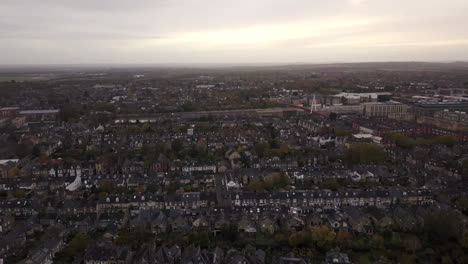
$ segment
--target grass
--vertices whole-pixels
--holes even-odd
[[[339,88],[325,88],[321,89],[322,92],[328,94],[337,94],[343,92],[343,90]]]

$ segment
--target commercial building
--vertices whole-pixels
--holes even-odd
[[[382,92],[378,93],[341,93],[334,95],[327,96],[323,99],[325,105],[336,105],[340,104],[349,105],[357,105],[361,103],[372,102],[379,102],[388,100],[392,94],[387,92]]]
[[[363,115],[369,117],[387,117],[392,114],[399,113],[406,113],[408,110],[408,106],[404,104],[394,101],[389,101],[387,102],[364,103],[363,106]]]
[[[0,108],[0,118],[9,118],[16,117],[18,115],[19,111],[19,107],[3,107],[5,108]]]
[[[412,108],[412,112],[416,117],[421,116],[434,117],[435,112],[445,111],[443,110],[468,112],[468,102],[458,102],[452,101],[454,102],[447,101],[449,102],[419,102],[414,104]]]
[[[21,116],[25,116],[28,122],[47,121],[54,121],[58,118],[59,110],[26,110],[24,111],[20,111],[19,114]]]
[[[468,131],[468,115],[465,113],[467,112],[453,111],[446,110],[443,111],[435,112],[433,117],[425,116],[420,116],[417,120],[418,123],[427,124],[433,125],[440,128],[448,129],[454,131]]]

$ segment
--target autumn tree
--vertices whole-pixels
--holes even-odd
[[[383,237],[377,234],[374,234],[372,237],[372,246],[376,249],[382,249],[386,246],[384,246],[384,241]]]
[[[25,192],[21,190],[17,190],[13,192],[13,197],[18,199],[25,198],[26,196]]]
[[[113,188],[112,181],[108,180],[104,180],[106,181],[101,182],[99,186],[100,193],[101,192],[103,192],[108,194],[112,192],[113,190]]]
[[[422,247],[420,239],[417,236],[413,235],[410,234],[405,237],[403,241],[403,244],[407,252],[413,253],[413,254],[417,251]]]
[[[336,236],[336,233],[332,230],[331,230],[325,225],[321,226],[313,226],[311,230],[312,240],[318,247],[325,248],[329,246],[334,240]]]
[[[352,240],[352,236],[350,232],[349,231],[345,229],[340,229],[342,230],[338,231],[336,238],[336,242],[341,245],[348,245],[351,240]]]
[[[299,237],[297,233],[292,233],[289,237],[288,241],[290,246],[293,247],[298,247],[300,243]]]
[[[256,177],[255,177],[251,179],[247,187],[247,190],[253,192],[257,192],[263,190],[263,186],[261,181]]]

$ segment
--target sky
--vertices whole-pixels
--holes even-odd
[[[468,0],[462,0],[0,0],[0,64],[100,64],[233,63],[237,64],[274,63],[318,63],[341,62],[396,61],[468,61]]]

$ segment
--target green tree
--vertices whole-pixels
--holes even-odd
[[[183,141],[180,139],[174,139],[176,140],[172,141],[171,145],[171,149],[176,152],[180,152],[183,148]]]
[[[81,233],[82,232],[75,234],[75,235],[69,243],[59,252],[55,255],[53,262],[56,263],[63,264],[67,263],[71,263],[74,261],[75,257],[79,256],[85,250],[88,245],[90,239],[88,235],[85,233]]]
[[[263,142],[255,144],[254,148],[255,154],[256,152],[258,156],[261,157],[265,156],[266,153],[269,148],[269,144],[265,142]]]
[[[80,117],[80,113],[79,110],[69,105],[65,105],[61,107],[59,114],[59,119],[64,122],[70,122],[70,121],[78,119]]]
[[[457,216],[447,212],[437,212],[427,216],[424,220],[424,226],[425,232],[430,242],[437,245],[442,245],[447,243],[451,239],[457,239],[462,233],[462,227]]]
[[[378,234],[374,234],[372,237],[372,246],[377,249],[383,249],[385,247],[384,242],[384,241],[383,237]]]
[[[24,141],[17,145],[15,150],[16,154],[19,158],[23,158],[31,154],[32,154],[33,147],[33,143],[29,141]]]
[[[378,164],[383,163],[386,159],[386,154],[383,149],[379,146],[374,144],[366,143],[355,143],[350,145],[350,146],[346,153],[345,158],[348,164]]]

